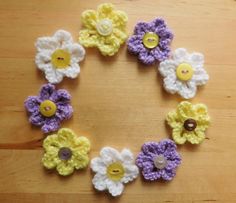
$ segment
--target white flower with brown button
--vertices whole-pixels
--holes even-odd
[[[100,157],[93,158],[91,161],[91,169],[96,173],[92,181],[93,184],[96,189],[100,191],[108,190],[109,192],[112,196],[116,196],[120,195],[123,191],[124,187],[124,183],[127,183],[134,180],[138,176],[139,172],[138,168],[134,163],[134,159],[133,155],[130,150],[126,149],[123,149],[120,154],[116,149],[109,147],[104,147],[100,152]]]
[[[38,52],[35,58],[35,63],[39,69],[45,72],[46,79],[51,83],[57,83],[61,82],[64,76],[71,78],[76,78],[80,72],[80,67],[78,63],[83,60],[85,55],[85,51],[83,47],[78,43],[74,43],[71,34],[68,32],[63,30],[59,30],[51,37],[42,37],[38,38],[35,44]]]
[[[203,54],[195,52],[189,54],[185,48],[179,48],[174,51],[171,59],[168,59],[160,63],[159,67],[159,71],[164,78],[164,87],[166,91],[172,94],[178,93],[180,95],[185,99],[189,99],[194,97],[197,91],[197,86],[204,85],[209,80],[209,76],[204,68],[204,58]]]

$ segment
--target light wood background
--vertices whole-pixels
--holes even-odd
[[[68,30],[76,40],[81,27],[80,14],[86,9],[94,9],[104,0],[20,0],[0,0],[0,103],[0,203],[7,203],[32,203],[103,202],[145,203],[158,202],[170,202],[179,203],[192,202],[196,203],[225,202],[236,202],[236,70],[236,0],[122,0],[112,1],[118,9],[126,11],[129,17],[127,29],[130,35],[137,21],[149,21],[158,16],[164,17],[171,29],[176,33],[171,48],[185,47],[190,51],[198,51],[205,54],[206,62],[206,68],[210,76],[210,80],[206,86],[199,89],[197,96],[191,101],[205,103],[209,108],[209,113],[212,118],[212,125],[207,132],[207,139],[199,146],[184,145],[178,148],[183,158],[182,164],[178,169],[177,174],[172,182],[158,182],[152,183],[146,182],[140,177],[135,181],[126,185],[123,195],[117,198],[110,197],[107,193],[97,192],[93,189],[91,182],[93,175],[89,168],[66,178],[59,177],[56,173],[50,173],[43,168],[40,161],[43,153],[42,146],[43,135],[39,128],[30,126],[23,104],[28,95],[36,95],[41,85],[46,83],[43,73],[37,70],[34,63],[35,51],[34,43],[37,37],[51,35],[58,29]],[[115,57],[104,57],[95,49],[87,49],[86,59],[81,65],[81,73],[79,78],[74,80],[66,79],[57,87],[66,89],[73,95],[72,104],[74,108],[74,115],[71,120],[64,122],[62,126],[71,128],[79,135],[86,135],[91,141],[92,145],[91,158],[97,156],[102,146],[111,146],[120,150],[124,147],[130,148],[136,155],[145,141],[157,141],[170,136],[170,131],[165,124],[164,119],[167,113],[177,105],[182,99],[176,95],[169,95],[162,89],[162,80],[157,71],[156,66],[145,67],[138,62],[136,57],[128,54],[125,44]]]

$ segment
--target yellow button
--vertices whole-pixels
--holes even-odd
[[[142,41],[143,41],[144,46],[147,48],[151,49],[156,47],[159,43],[159,36],[156,34],[152,32],[149,32],[145,34]]]
[[[51,56],[51,61],[54,67],[59,68],[65,68],[69,66],[70,65],[70,61],[71,57],[69,52],[65,50],[59,49],[55,50]]]
[[[193,72],[193,70],[192,66],[190,64],[186,63],[182,63],[177,67],[176,72],[176,74],[179,80],[186,81],[190,80],[192,78],[194,70]]]
[[[113,28],[112,21],[108,19],[105,19],[101,20],[97,23],[96,28],[99,34],[103,36],[107,36],[111,34],[113,30]]]
[[[114,181],[118,181],[123,178],[123,177],[125,173],[124,167],[123,167],[121,163],[117,162],[110,164],[107,168],[107,175],[109,178],[110,179]]]
[[[57,108],[56,104],[53,102],[49,100],[44,100],[46,101],[43,101],[40,105],[39,109],[41,114],[46,117],[50,117],[54,115],[55,115]]]

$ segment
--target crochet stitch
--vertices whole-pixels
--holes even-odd
[[[203,66],[204,64],[204,58],[203,54],[196,52],[189,54],[186,49],[182,48],[177,48],[174,52],[171,59],[168,59],[160,63],[159,71],[164,78],[164,87],[166,91],[172,94],[179,93],[183,98],[188,99],[193,98],[195,95],[197,90],[197,86],[204,85],[208,81],[209,77]]]
[[[157,61],[162,61],[168,58],[170,54],[170,44],[173,38],[173,34],[169,28],[167,26],[164,20],[160,18],[156,18],[156,19],[148,23],[146,22],[140,22],[136,24],[134,31],[134,35],[129,38],[127,45],[130,52],[136,55],[138,55],[139,60],[143,63],[148,65],[152,64]]]
[[[144,143],[143,147],[142,145],[142,150],[137,157],[136,162],[137,166],[141,169],[144,179],[149,181],[153,181],[163,178],[161,179],[169,181],[172,180],[176,173],[176,169],[181,162],[181,158],[179,154],[176,150],[177,147],[173,141],[169,139],[165,139],[159,142],[150,142]]]
[[[60,122],[71,117],[73,112],[72,106],[70,104],[71,95],[65,90],[63,89],[56,90],[54,85],[50,84],[46,84],[42,86],[38,96],[30,96],[25,100],[24,104],[26,109],[30,115],[29,120],[30,123],[37,126],[41,126],[42,132],[47,133],[58,130],[60,126]]]
[[[80,72],[80,67],[78,63],[83,60],[85,55],[85,51],[83,47],[77,43],[74,43],[71,34],[68,32],[63,30],[59,30],[51,37],[42,37],[38,38],[35,44],[38,52],[35,58],[35,62],[37,66],[40,70],[44,71],[46,78],[50,83],[60,83],[63,79],[64,76],[71,78],[76,78]]]
[[[116,196],[121,195],[122,191],[123,193],[124,185],[122,184],[132,181],[137,177],[139,173],[138,168],[134,163],[134,160],[133,155],[130,150],[126,149],[123,149],[120,154],[116,149],[109,147],[105,147],[101,149],[100,153],[100,157],[93,158],[91,161],[91,169],[96,173],[92,181],[93,184],[96,189],[100,191],[108,190],[109,192],[112,196]]]
[[[128,18],[125,12],[119,10],[115,10],[113,4],[109,3],[105,3],[98,6],[97,11],[93,10],[87,10],[82,13],[82,22],[85,28],[79,32],[79,42],[86,47],[96,47],[100,50],[103,55],[107,56],[111,56],[118,52],[120,45],[124,43],[127,38],[126,30],[126,26]]]
[[[172,136],[174,140],[177,144],[183,144],[187,141],[191,143],[192,144],[198,144],[202,142],[205,138],[205,132],[206,130],[209,126],[210,122],[210,118],[207,111],[207,106],[203,104],[196,104],[194,105],[189,102],[185,101],[184,101],[179,104],[178,105],[176,110],[169,112],[166,119],[169,125],[173,130],[172,131]]]
[[[55,134],[49,136],[45,139],[43,143],[43,147],[45,151],[42,161],[43,165],[48,169],[56,168],[56,169],[60,175],[65,176],[69,175],[73,173],[74,169],[80,169],[84,168],[88,165],[89,161],[88,153],[90,150],[90,144],[89,140],[85,137],[81,136],[82,137],[77,137],[77,135],[71,130],[67,128],[62,128]]]

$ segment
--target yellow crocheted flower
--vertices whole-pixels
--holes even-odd
[[[80,169],[84,168],[88,165],[89,161],[88,153],[90,149],[90,144],[89,140],[85,137],[77,137],[71,129],[65,128],[61,128],[57,134],[50,135],[44,140],[43,144],[44,150],[45,148],[45,153],[42,159],[42,163],[47,169],[51,169],[56,168],[59,174],[65,176],[73,173],[74,169]]]
[[[86,28],[80,31],[79,42],[86,47],[98,47],[102,54],[110,56],[114,55],[119,49],[121,44],[123,44],[128,37],[125,30],[128,18],[125,12],[118,10],[114,10],[113,4],[109,3],[105,3],[100,5],[99,4],[97,11],[93,10],[87,10],[82,13],[82,22],[85,27]]]
[[[210,118],[208,114],[206,105],[202,104],[198,104],[194,105],[189,102],[185,101],[182,101],[178,106],[176,110],[168,113],[166,120],[173,130],[172,131],[172,136],[174,140],[177,144],[183,144],[187,141],[188,141],[192,144],[198,144],[202,142],[205,138],[205,132],[206,130],[209,126],[210,122]]]

